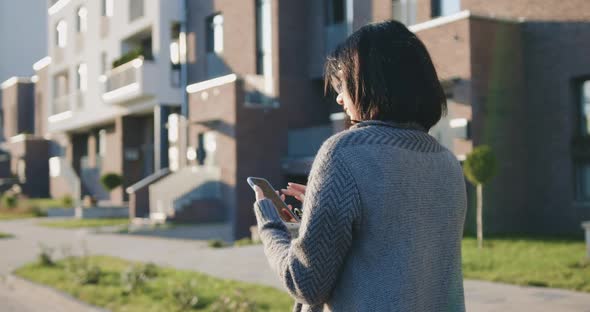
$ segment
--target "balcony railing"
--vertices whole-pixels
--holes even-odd
[[[110,71],[107,75],[105,83],[105,92],[102,97],[105,102],[119,104],[144,97],[152,96],[157,89],[159,76],[155,64],[145,60],[140,57],[117,67]]]
[[[71,110],[70,101],[70,96],[71,95],[68,94],[61,96],[54,99],[52,107],[51,114],[54,115],[65,112]]]

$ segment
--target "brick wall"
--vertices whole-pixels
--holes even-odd
[[[590,76],[590,59],[587,54],[590,49],[590,41],[580,38],[590,38],[590,23],[535,22],[523,25],[523,33],[525,53],[527,104],[527,117],[523,126],[527,132],[528,166],[527,175],[529,203],[533,218],[539,229],[552,230],[558,232],[574,232],[581,233],[580,226],[581,221],[590,219],[590,207],[586,205],[579,205],[574,202],[573,151],[578,149],[586,155],[590,150],[587,144],[581,144],[580,149],[573,139],[577,131],[577,124],[579,97],[574,88],[575,79]]]
[[[545,0],[495,0],[491,1],[487,0],[461,0],[461,5],[463,10],[470,10],[473,14],[492,15],[499,17],[516,18],[524,17],[528,20],[562,21],[571,20],[590,20],[590,1],[584,0],[567,0],[563,1]]]

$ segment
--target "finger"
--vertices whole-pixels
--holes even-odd
[[[295,183],[288,182],[288,187],[289,187],[296,190],[301,192],[305,192],[306,188],[306,185]]]
[[[284,194],[281,194],[280,197],[284,202],[286,198]]]
[[[291,189],[282,189],[281,192],[290,196],[296,196],[302,194],[301,192]]]
[[[292,212],[293,210],[293,209],[292,205],[289,204],[288,207]]]

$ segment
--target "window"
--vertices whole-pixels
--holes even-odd
[[[343,24],[346,20],[346,5],[345,0],[326,0],[325,5],[326,18],[325,20],[327,25]]]
[[[206,159],[206,151],[204,145],[204,133],[198,133],[197,142],[196,157],[198,165],[204,165],[205,157]]]
[[[271,39],[272,38],[270,0],[256,0],[256,73],[259,75],[265,75],[269,69],[271,60],[271,52],[270,52],[272,43]]]
[[[215,14],[207,19],[206,49],[208,53],[214,53],[218,54],[223,52],[223,16],[220,14]]]
[[[102,0],[102,7],[101,5],[102,13],[101,11],[102,16],[112,17],[114,14],[114,0]]]
[[[104,75],[105,75],[108,69],[107,53],[102,51],[100,60],[101,64],[101,74]]]
[[[129,0],[129,20],[130,22],[142,17],[144,14],[144,0]]]
[[[87,81],[87,65],[84,63],[80,63],[77,69],[77,89],[80,91],[86,91],[88,86]]]
[[[445,16],[453,14],[459,12],[461,8],[460,0],[431,0],[431,16],[434,17]]]
[[[581,202],[586,201],[590,201],[590,162],[580,162],[575,165],[575,197],[576,201],[580,201]]]
[[[412,25],[416,23],[416,0],[393,0],[392,6],[393,14],[393,19],[401,22],[408,26]]]
[[[106,141],[107,137],[107,132],[105,129],[101,129],[98,133],[98,143],[97,154],[102,157],[105,157],[106,155],[106,151],[107,145]]]
[[[580,92],[580,105],[579,109],[580,115],[580,122],[581,134],[585,136],[590,135],[590,80],[586,80],[581,83]]]
[[[88,12],[87,8],[82,6],[78,9],[77,14],[77,19],[76,28],[77,32],[81,33],[85,33],[87,30],[87,24]]]
[[[53,90],[54,98],[65,96],[68,94],[68,77],[67,73],[63,72],[65,73],[61,73],[54,76]]]
[[[67,23],[63,20],[61,20],[57,23],[56,28],[56,44],[58,47],[63,48],[67,45]]]

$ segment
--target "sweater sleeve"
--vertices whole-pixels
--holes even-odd
[[[281,220],[272,202],[268,199],[263,199],[256,202],[254,208],[258,224],[259,233],[266,255],[271,266],[277,273],[291,295],[299,302],[310,305],[322,304],[328,300],[334,287],[352,242],[353,226],[360,216],[360,196],[352,175],[344,162],[338,158],[332,150],[322,148],[313,163],[307,187],[299,233],[299,237],[291,241],[286,227]]]

